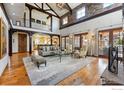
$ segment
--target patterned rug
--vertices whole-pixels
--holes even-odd
[[[97,58],[89,57],[77,59],[73,58],[69,56],[66,56],[62,57],[61,61],[60,63],[60,58],[58,57],[52,56],[54,57],[45,57],[45,58],[47,61],[47,65],[45,68],[44,63],[42,66],[41,64],[39,70],[35,64],[31,62],[31,58],[29,57],[27,57],[23,58],[23,61],[27,72],[32,85],[55,85],[61,81],[74,73],[92,62]],[[75,84],[78,85],[78,83]],[[78,81],[79,83],[79,80]]]

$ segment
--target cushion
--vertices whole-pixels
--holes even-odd
[[[32,62],[37,63],[35,62],[42,63],[46,62],[46,60],[44,58],[44,57],[37,55],[33,55],[31,56]]]

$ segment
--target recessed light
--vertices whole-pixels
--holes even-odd
[[[12,13],[12,15],[15,15],[15,13]]]
[[[14,5],[14,3],[11,3],[11,5]]]

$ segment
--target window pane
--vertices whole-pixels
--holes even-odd
[[[81,18],[81,17],[85,16],[85,7],[82,8],[77,11],[77,19]]]
[[[103,6],[103,8],[110,6],[115,3],[104,3]]]
[[[63,24],[67,24],[68,22],[68,17],[64,17],[66,18],[63,18]]]

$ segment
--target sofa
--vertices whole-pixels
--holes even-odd
[[[50,56],[58,54],[59,50],[59,48],[51,45],[38,45],[38,51],[39,55],[44,56]]]

